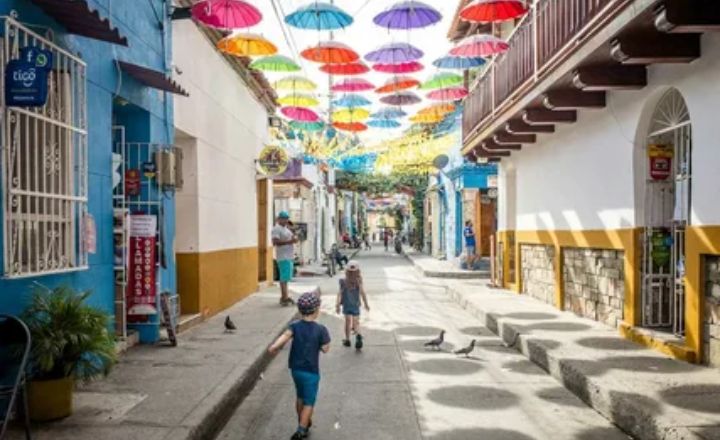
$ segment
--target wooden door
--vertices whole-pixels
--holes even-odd
[[[257,213],[258,235],[258,282],[267,281],[267,272],[268,248],[267,244],[268,240],[268,183],[267,179],[257,180]]]
[[[496,234],[496,200],[489,198],[486,194],[482,194],[482,192],[478,191],[478,203],[480,215],[478,229],[477,233],[479,238],[478,251],[481,256],[490,256],[490,240],[492,236]]]

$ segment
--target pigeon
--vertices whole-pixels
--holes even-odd
[[[469,357],[469,355],[474,349],[476,343],[476,339],[473,339],[468,347],[463,348],[455,351],[454,354],[459,355],[465,355],[465,357]]]
[[[444,336],[445,332],[446,331],[442,330],[437,338],[427,342],[423,345],[426,347],[430,347],[439,350],[444,341]]]
[[[233,321],[231,320],[229,316],[227,316],[224,323],[225,331],[226,333],[235,331],[237,328]]]

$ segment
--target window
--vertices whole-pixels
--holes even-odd
[[[15,278],[74,271],[87,268],[87,253],[82,239],[83,224],[87,216],[87,156],[86,89],[85,65],[81,60],[10,18],[3,18],[3,45],[0,51],[0,70],[4,70],[7,60],[18,58],[20,49],[30,46],[52,51],[53,65],[48,77],[48,99],[43,107],[3,107],[2,138],[2,176],[4,276]]]

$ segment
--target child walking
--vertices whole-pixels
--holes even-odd
[[[303,318],[290,324],[288,329],[270,346],[269,352],[274,355],[285,346],[291,338],[292,342],[289,358],[289,366],[296,389],[296,408],[298,419],[298,427],[290,440],[299,440],[307,438],[309,430],[312,425],[312,418],[319,388],[320,377],[319,366],[319,358],[320,352],[326,353],[329,351],[331,339],[326,327],[316,322],[320,312],[321,301],[319,292],[309,292],[303,294],[297,301],[297,307]]]
[[[365,291],[363,286],[359,263],[353,260],[347,264],[345,279],[339,280],[340,290],[337,297],[336,312],[340,313],[342,305],[342,312],[345,317],[345,338],[342,343],[346,347],[351,347],[350,337],[351,331],[356,334],[355,349],[360,350],[363,346],[363,338],[360,332],[360,324],[359,320],[360,316],[361,301],[367,311],[370,311]]]

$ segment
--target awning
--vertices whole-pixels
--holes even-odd
[[[189,93],[185,90],[177,83],[162,73],[142,66],[117,60],[121,70],[145,85],[149,87],[185,96],[189,96]]]
[[[87,0],[32,0],[32,2],[41,8],[45,13],[67,29],[70,33],[108,42],[127,46],[128,42],[126,37],[122,36],[117,28],[113,28],[107,18],[101,18],[97,10],[92,10],[88,5]]]

